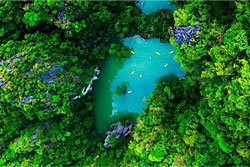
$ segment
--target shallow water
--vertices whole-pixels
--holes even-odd
[[[143,112],[142,107],[146,105],[146,100],[150,95],[155,88],[157,82],[160,78],[170,74],[174,74],[179,77],[183,77],[186,73],[181,69],[181,65],[173,59],[175,53],[171,54],[169,52],[175,49],[170,43],[160,43],[160,39],[153,39],[145,40],[138,36],[134,38],[128,38],[124,39],[124,45],[130,48],[136,53],[133,55],[123,63],[119,63],[113,55],[105,62],[100,75],[100,79],[96,81],[94,85],[95,103],[94,112],[96,120],[96,127],[99,132],[104,132],[105,128],[105,124],[108,123],[110,116],[118,114],[125,111],[127,112],[138,113]],[[112,93],[116,88],[116,87],[121,85],[124,81],[130,83],[126,91],[133,91],[122,96],[118,96]],[[136,72],[132,76],[131,74],[132,70]],[[160,55],[154,53],[159,51]],[[164,66],[168,63],[167,67]],[[141,73],[142,77],[140,78]]]
[[[169,43],[160,43],[160,39],[153,39],[145,40],[139,36],[123,39],[125,45],[136,53],[133,55],[123,63],[118,62],[115,56],[110,56],[106,61],[103,67],[102,67],[99,80],[95,81],[94,86],[94,112],[96,128],[98,132],[105,132],[106,126],[110,121],[111,119],[128,112],[129,113],[134,113],[134,119],[141,112],[143,112],[142,107],[146,106],[146,101],[147,99],[155,88],[156,84],[159,80],[168,80],[173,78],[176,76],[180,78],[184,76],[185,72],[181,69],[181,65],[173,59],[176,52],[172,54],[168,53],[174,50],[174,47]],[[155,11],[158,9],[169,9],[173,10],[174,6],[169,4],[167,1],[145,1],[143,6],[138,5],[142,2],[140,1],[137,5],[142,8],[142,11],[147,14]],[[117,86],[120,86],[122,82],[128,82],[129,84],[127,91],[133,91],[122,96],[118,96],[113,93]],[[131,75],[131,71],[135,71],[133,75]],[[156,54],[158,51],[160,55]],[[167,67],[164,66],[168,63]]]
[[[112,97],[113,101],[112,106],[113,107],[112,114],[114,114],[118,111],[126,111],[133,112],[137,113],[142,112],[142,106],[146,106],[146,97],[147,99],[155,88],[155,86],[159,78],[171,74],[175,74],[179,77],[182,77],[186,74],[180,69],[180,64],[173,59],[174,55],[169,53],[170,51],[174,50],[174,47],[168,43],[160,43],[159,39],[144,40],[139,37],[134,38],[126,38],[124,43],[126,47],[133,48],[135,54],[130,57],[127,61],[125,61],[123,66],[116,76],[110,87],[111,91],[115,90],[117,86],[120,86],[123,81],[129,82],[128,91],[132,90],[132,93],[119,96],[114,94]],[[136,72],[132,76],[131,74],[132,70]],[[169,63],[167,67],[165,67],[165,63]],[[160,55],[154,53],[159,51]],[[140,78],[141,73],[142,77]]]

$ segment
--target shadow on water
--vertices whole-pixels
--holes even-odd
[[[172,82],[174,80],[180,79],[179,78],[176,74],[172,73],[171,74],[163,76],[158,79],[158,82],[165,82],[163,81],[168,82]]]
[[[99,79],[94,83],[94,90],[93,88],[94,96],[94,101],[95,105],[94,105],[95,125],[98,132],[105,132],[105,129],[107,129],[104,125],[108,124],[109,122],[108,118],[112,113],[112,93],[110,89],[110,86],[116,75],[122,67],[123,63],[116,58],[116,56],[110,56],[106,61],[103,67],[102,67]]]
[[[110,116],[109,122],[111,123],[115,123],[119,121],[122,125],[131,124],[133,122],[135,123],[137,119],[137,118],[139,115],[139,113],[137,113],[126,111],[118,111],[118,112],[111,117]],[[107,128],[109,128],[108,126]]]

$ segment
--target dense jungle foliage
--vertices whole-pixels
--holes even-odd
[[[249,1],[233,2],[206,2],[200,1],[178,2],[178,9],[173,12],[166,10],[160,10],[148,15],[143,14],[134,2],[111,1],[107,2],[71,1],[22,1],[14,2],[0,1],[0,64],[0,86],[0,119],[0,166],[173,166],[250,166],[250,130],[249,126],[250,106],[249,102],[250,90],[250,5]],[[129,141],[121,142],[112,137],[112,147],[107,149],[102,146],[106,135],[97,133],[93,125],[93,95],[90,91],[86,96],[73,100],[74,96],[81,95],[82,87],[88,84],[94,73],[94,69],[102,66],[106,58],[111,54],[116,54],[122,61],[131,55],[126,48],[119,42],[120,38],[132,36],[138,34],[145,38],[160,38],[162,42],[171,42],[176,48],[176,60],[181,62],[183,69],[188,72],[184,79],[178,79],[171,82],[160,82],[148,101],[148,105],[139,117],[133,130]],[[174,26],[189,26],[201,25],[201,30],[197,35],[197,43],[193,45],[185,43],[177,46],[173,34]],[[55,66],[59,69],[55,78],[49,78],[51,82],[47,82],[43,77],[49,70],[53,70]],[[14,56],[19,57],[8,63],[1,63],[10,60]],[[22,100],[32,96],[32,100]]]
[[[184,44],[177,46],[173,37],[169,40],[176,46],[177,53],[175,58],[181,62],[183,69],[190,73],[182,80],[160,84],[152,96],[145,111],[139,118],[133,133],[133,138],[130,142],[123,163],[124,165],[129,164],[132,166],[170,166],[174,164],[178,166],[250,166],[250,145],[249,141],[250,137],[249,125],[250,105],[249,103],[250,89],[250,33],[249,29],[250,23],[250,3],[246,1],[244,2],[193,2],[181,3],[180,6],[174,13],[175,26],[201,25],[201,30],[198,34],[197,45]]]

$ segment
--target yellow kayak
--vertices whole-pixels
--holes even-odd
[[[131,74],[132,75],[136,72],[134,71],[132,71]]]
[[[140,78],[142,78],[142,74],[141,73]]]
[[[133,92],[131,91],[131,90],[127,92],[129,93]]]
[[[174,53],[174,51],[171,51],[170,54]]]
[[[154,52],[159,55],[161,54],[158,52]]]
[[[167,67],[168,65],[168,63],[166,63],[164,67]]]
[[[135,52],[133,51],[130,52],[133,54],[135,54]]]

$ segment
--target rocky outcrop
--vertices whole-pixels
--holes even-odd
[[[45,73],[40,76],[41,80],[48,83],[50,87],[51,86],[54,84],[52,84],[55,78],[56,80],[56,76],[64,67],[64,65],[60,66],[55,63],[52,63],[48,62],[44,64],[53,66]],[[17,54],[8,59],[4,61],[0,62],[0,67],[3,66],[2,69],[8,69],[6,70],[11,72],[9,73],[13,73],[13,62],[14,60],[18,60],[22,61],[24,59],[18,54]],[[3,83],[2,79],[3,77],[4,76],[0,75],[0,87],[5,85],[8,83]],[[30,68],[29,71],[25,72],[27,75],[34,72],[33,68]],[[40,64],[40,60],[39,59],[36,63],[36,64]]]
[[[46,70],[39,76],[34,79],[42,79],[40,80],[47,83],[49,87],[56,85],[60,82],[65,82],[60,80],[61,79],[57,77],[57,74],[63,70],[64,70],[65,66],[66,65],[61,65],[61,62],[55,62],[47,61],[49,62],[44,62],[42,65]],[[0,70],[4,73],[0,73],[0,88],[7,89],[8,80],[4,82],[4,77],[6,73],[7,72],[3,72],[6,71],[12,74],[16,69],[15,70],[14,64],[13,64],[15,60],[23,61],[23,57],[18,54],[14,55],[8,59],[3,61],[0,61]],[[23,106],[25,102],[32,102],[36,97],[32,94],[27,96],[23,96],[18,107],[22,107]],[[45,103],[48,107],[52,104],[49,97],[50,95],[49,91],[46,91],[45,94]],[[81,77],[76,75],[71,77],[73,77],[73,84],[77,84]],[[26,75],[33,74],[35,70],[31,67],[30,69],[23,73]],[[76,97],[77,93],[74,89],[71,96],[75,97],[71,100],[74,100],[81,97],[77,95]],[[97,67],[94,71],[96,76],[100,73],[100,69],[99,71]],[[35,62],[35,64],[40,65],[41,65],[41,59],[40,59]],[[91,80],[91,84],[94,80],[98,79],[95,75]],[[48,111],[46,108],[43,112]],[[4,105],[6,104],[1,103]]]
[[[59,20],[63,19],[65,13],[66,7],[69,5],[66,3],[64,3],[62,7],[58,7],[57,10],[58,8],[58,12],[57,19]]]
[[[100,70],[98,68],[98,67],[94,70],[95,74],[92,78],[89,85],[88,86],[83,88],[82,92],[83,96],[87,94],[88,92],[92,90],[92,87],[93,81],[97,80],[99,78],[95,75],[99,75],[100,74]],[[76,96],[78,97],[75,97],[75,99],[80,98],[80,96]]]
[[[12,69],[13,64],[12,64],[14,60],[19,59],[17,60],[22,60],[22,57],[18,54],[15,55],[4,61],[0,62],[0,69],[6,69],[8,72],[13,73],[13,67]],[[4,86],[8,83],[4,82],[3,81],[3,75],[0,74],[0,87]]]
[[[195,35],[197,32],[201,30],[201,29],[200,25],[196,25],[198,26],[193,26],[179,27],[175,27],[175,37],[177,44],[177,45],[181,45],[182,43],[186,42],[193,45],[198,42],[194,40],[190,40],[193,38],[197,38],[197,35]]]
[[[109,141],[109,137],[110,139],[111,135],[115,135],[116,138],[118,138],[122,136],[125,137],[129,136],[130,132],[130,130],[131,130],[133,126],[131,124],[129,125],[124,125],[124,126],[120,124],[122,123],[118,122],[114,125],[116,125],[116,128],[112,131],[108,131],[106,132],[107,136],[105,140],[104,141],[104,146],[105,148],[109,148],[110,146]]]

